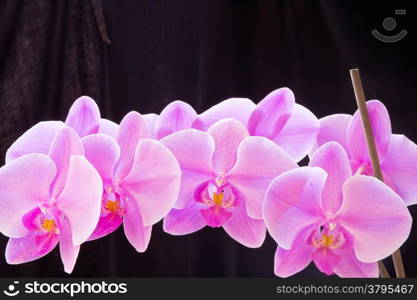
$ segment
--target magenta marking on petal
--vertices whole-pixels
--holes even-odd
[[[126,202],[125,204],[126,199],[121,190],[118,186],[105,186],[102,199],[102,216],[112,215],[113,216],[118,216],[122,217],[125,213],[126,207]]]
[[[322,248],[337,249],[341,247],[345,244],[345,238],[344,234],[337,224],[333,222],[329,222],[323,226],[313,234],[311,241],[312,245],[317,248]]]
[[[349,238],[344,230],[336,223],[330,220],[314,232],[310,238],[310,243],[313,247],[312,258],[318,269],[328,275],[334,274],[333,270],[337,265],[341,259],[342,255],[344,255],[347,248],[351,248],[351,242],[349,242]]]
[[[236,197],[233,191],[231,186],[228,184],[226,179],[223,175],[219,175],[212,180],[207,183],[203,186],[198,188],[196,192],[196,201],[203,204],[208,207],[205,209],[201,209],[200,212],[203,217],[209,226],[214,227],[219,227],[223,225],[232,216],[232,212],[227,209],[232,209],[236,204]]]
[[[94,231],[88,240],[94,240],[109,234],[117,229],[121,224],[123,220],[123,217],[126,213],[126,199],[116,180],[111,184],[105,186],[103,192],[101,208],[101,213],[99,221]]]
[[[94,231],[88,240],[94,240],[100,238],[109,234],[116,230],[122,223],[123,219],[121,216],[115,215],[108,215],[106,216],[101,216],[97,225]]]
[[[42,213],[39,207],[36,207],[24,215],[22,219],[23,224],[27,229],[31,231],[35,231],[40,230],[40,228],[39,223],[40,225],[39,217]]]
[[[311,254],[314,262],[318,269],[327,275],[331,275],[334,274],[333,269],[338,263],[339,262],[341,257],[340,256],[335,254],[330,250],[327,248],[321,248]]]
[[[211,208],[205,209],[200,210],[200,212],[203,217],[207,223],[208,226],[213,227],[219,227],[223,225],[227,220],[231,218],[232,214],[222,207],[212,206]]]
[[[46,235],[51,236],[57,236],[61,233],[60,224],[60,213],[56,209],[52,207],[43,206],[41,207],[37,207],[33,209],[27,213],[23,216],[22,221],[25,227],[31,232],[35,234],[34,239],[35,243],[38,239],[42,243],[46,241],[45,238]],[[36,245],[37,247],[42,245]]]

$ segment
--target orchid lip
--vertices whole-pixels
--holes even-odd
[[[53,207],[46,205],[41,206],[37,207],[29,212],[25,215],[23,221],[25,225],[29,230],[41,232],[45,234],[57,235],[61,233],[60,226],[60,213]]]
[[[208,182],[201,192],[197,200],[196,201],[206,205],[208,207],[205,209],[201,209],[200,212],[206,222],[208,226],[215,227],[219,227],[223,225],[227,220],[231,218],[232,214],[230,210],[233,206],[236,206],[236,197],[233,192],[231,186],[227,182],[225,176],[219,175],[212,180]]]
[[[228,208],[234,205],[235,201],[235,196],[230,186],[226,183],[225,179],[216,177],[213,181],[208,183],[201,193],[200,197],[202,197],[200,201],[210,207],[215,206],[224,208]],[[217,183],[221,182],[224,184],[220,185]]]
[[[320,227],[311,237],[311,243],[314,247],[318,249],[325,248],[332,250],[338,249],[345,245],[346,238],[343,232],[338,225],[334,222],[328,222]]]
[[[120,192],[118,187],[113,185],[109,185],[104,188],[102,199],[102,216],[106,216],[110,215],[111,217],[112,218],[117,216],[121,217],[126,213],[125,206],[125,200],[121,192]]]
[[[59,228],[55,221],[56,220],[52,218],[48,218],[44,216],[41,216],[40,221],[40,228],[43,232],[48,233],[55,234],[59,234],[60,232]]]

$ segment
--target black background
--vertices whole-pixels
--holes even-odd
[[[348,71],[354,67],[360,68],[366,96],[370,99],[381,99],[390,111],[393,133],[402,133],[417,142],[416,13],[416,1],[324,1],[162,0],[135,1],[102,0],[111,44],[106,46],[101,40],[90,1],[26,1],[0,0],[0,144],[1,156],[18,136],[39,120],[64,119],[73,100],[86,93],[98,101],[103,116],[117,122],[132,109],[142,113],[159,112],[172,100],[180,99],[190,103],[199,113],[228,97],[246,97],[258,102],[269,92],[285,85],[293,90],[299,103],[306,106],[319,117],[339,112],[350,113],[355,112],[355,102]],[[83,245],[72,276],[187,276],[273,277],[273,258],[276,245],[269,236],[260,249],[247,249],[233,240],[221,229],[206,228],[191,235],[176,237],[165,234],[158,223],[154,228],[148,251],[140,255],[129,245],[121,229],[107,237]],[[65,276],[57,248],[44,258],[24,265],[9,266],[0,258],[0,276]],[[369,33],[373,28],[390,35],[382,26],[382,20],[390,16],[397,19],[396,33],[404,28],[409,32],[403,41],[392,44],[381,43]],[[417,226],[413,226],[413,231],[402,249],[408,275],[417,277]],[[324,276],[312,266],[296,276]],[[395,8],[408,9],[405,16],[394,16]],[[7,240],[3,235],[0,239],[0,251],[4,251]],[[410,207],[412,214],[417,217],[417,207]],[[387,258],[386,265],[392,270],[391,260]]]

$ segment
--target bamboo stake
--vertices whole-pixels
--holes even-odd
[[[378,262],[379,273],[381,278],[390,278],[389,272],[387,270],[383,262],[381,261]]]
[[[375,177],[382,181],[383,181],[383,177],[380,165],[378,154],[368,113],[363,89],[360,77],[359,69],[351,69],[350,73],[354,91],[357,104],[361,117],[364,130],[369,153],[371,160],[373,172]],[[392,256],[394,263],[395,270],[397,278],[405,278],[405,272],[400,250],[399,249],[393,253]],[[382,262],[378,262],[381,277],[390,277],[385,267]]]
[[[406,276],[403,261],[400,249],[397,249],[392,255],[394,266],[396,272],[397,278],[406,278]]]

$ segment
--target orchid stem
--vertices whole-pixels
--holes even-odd
[[[352,82],[355,96],[357,104],[361,117],[364,130],[369,153],[372,165],[373,173],[375,177],[382,181],[383,181],[383,177],[381,169],[377,150],[369,117],[364,93],[360,77],[359,69],[351,69],[350,72]],[[404,267],[400,251],[399,249],[393,253],[392,256],[394,263],[395,270],[397,278],[406,278],[405,274]],[[381,278],[384,272],[385,272],[389,275],[385,267],[382,262],[378,262]]]
[[[396,274],[397,278],[405,278],[406,276],[404,268],[404,266],[400,249],[397,249],[392,255],[393,260]]]
[[[387,270],[383,262],[381,261],[379,261],[378,264],[380,277],[383,278],[390,278],[389,272]]]
[[[368,113],[363,89],[358,69],[351,69],[350,72],[357,104],[360,113],[365,134],[366,141],[372,165],[373,172],[375,177],[382,181],[383,181],[383,177],[380,165],[379,159],[375,142],[372,129],[370,122]]]

